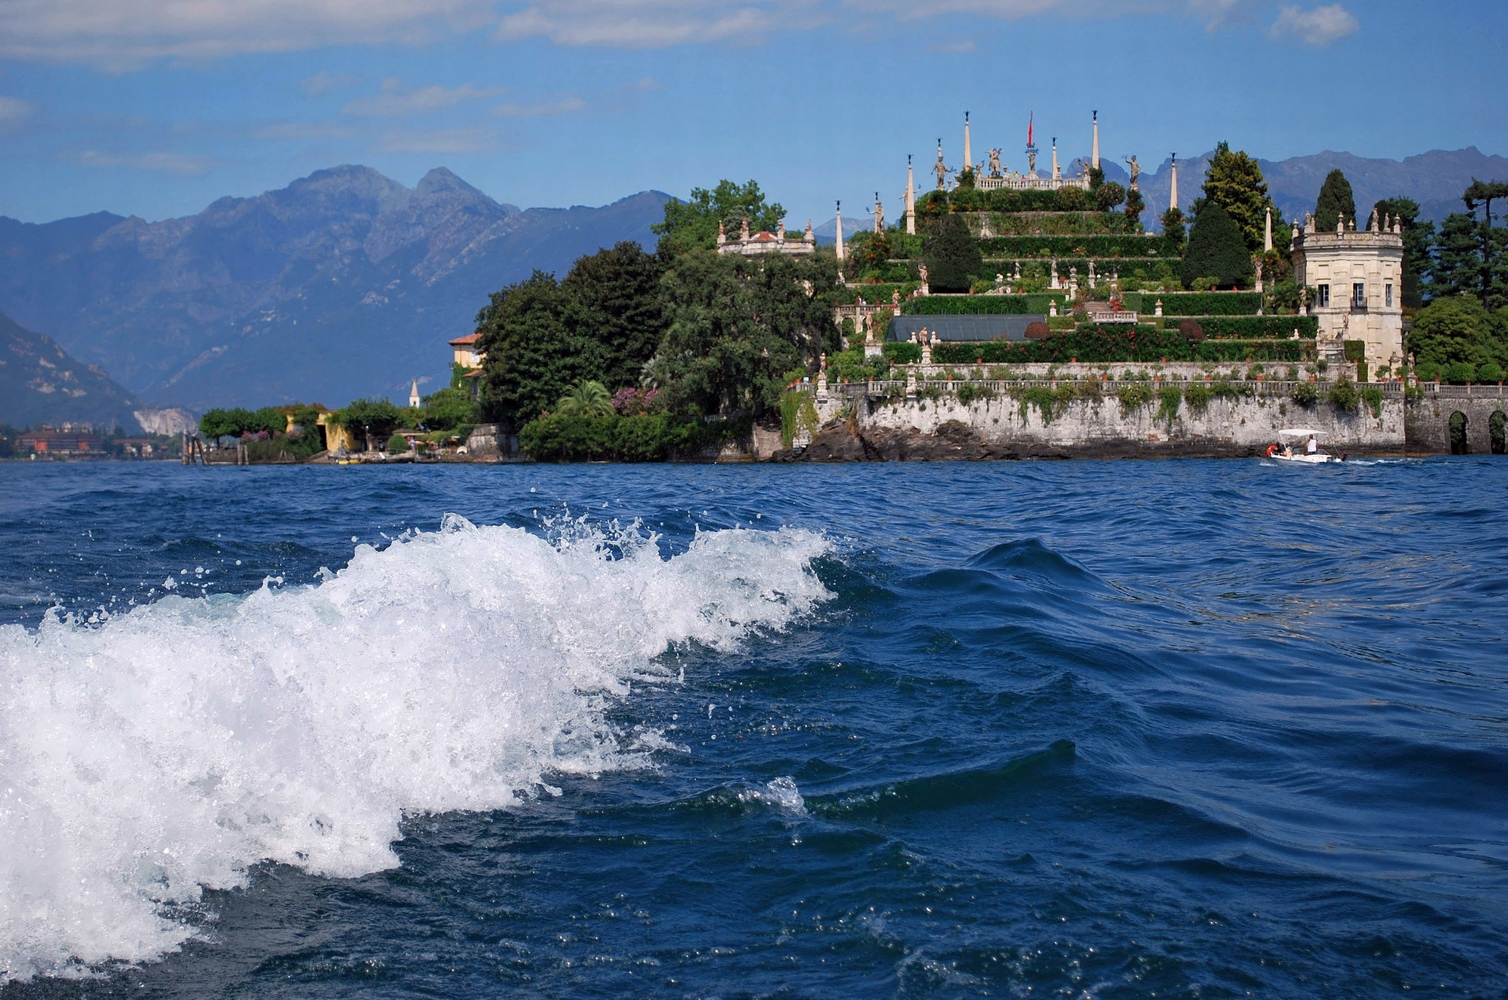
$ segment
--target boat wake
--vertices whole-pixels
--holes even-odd
[[[699,534],[684,552],[667,558],[643,531],[570,522],[548,539],[511,527],[479,527],[451,515],[439,531],[410,533],[382,550],[360,546],[347,567],[307,587],[269,581],[251,595],[164,599],[122,615],[80,621],[54,613],[36,629],[0,626],[0,982],[87,972],[102,963],[144,961],[176,948],[195,931],[175,914],[199,901],[202,889],[242,886],[249,866],[268,859],[333,877],[352,877],[398,864],[392,848],[405,814],[504,808],[551,789],[552,773],[594,773],[646,763],[605,718],[635,680],[668,678],[654,658],[681,642],[731,650],[754,630],[780,629],[830,596],[810,566],[828,544],[810,532],[728,530]]]

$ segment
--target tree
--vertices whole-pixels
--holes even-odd
[[[1407,349],[1415,355],[1416,362],[1420,367],[1465,364],[1477,366],[1492,362],[1502,365],[1508,362],[1508,342],[1504,338],[1502,325],[1491,316],[1476,298],[1469,295],[1458,295],[1450,298],[1437,298],[1417,313],[1407,338]]]
[[[883,268],[892,255],[893,249],[888,236],[884,233],[875,233],[871,231],[862,231],[856,235],[849,244],[846,263],[848,276],[856,278],[873,269]]]
[[[1248,251],[1256,252],[1263,249],[1267,211],[1272,210],[1275,221],[1281,219],[1270,197],[1259,163],[1243,151],[1233,152],[1226,141],[1218,143],[1203,186],[1202,200],[1218,204],[1237,224]],[[1275,247],[1286,253],[1290,240],[1287,228],[1279,225],[1274,230]],[[1196,203],[1194,207],[1196,219],[1202,210],[1202,204]]]
[[[1126,200],[1126,190],[1118,182],[1106,182],[1093,189],[1093,198],[1097,206],[1101,211],[1110,212]]]
[[[554,410],[555,415],[596,418],[612,416],[616,413],[610,392],[600,381],[584,380],[576,385],[559,399]]]
[[[612,388],[637,385],[643,365],[654,355],[665,326],[658,288],[664,265],[636,243],[627,241],[577,260],[561,284],[562,293],[574,300],[578,310],[573,317],[580,326],[579,335],[592,343],[593,378]]]
[[[1333,232],[1342,219],[1355,224],[1356,218],[1356,210],[1352,188],[1342,171],[1334,168],[1327,176],[1319,192],[1315,210],[1315,222],[1318,232]]]
[[[964,219],[956,215],[949,215],[933,223],[923,243],[923,258],[929,270],[929,285],[938,291],[951,292],[966,292],[970,290],[973,280],[981,274],[984,266],[978,243],[971,234]]]
[[[1162,215],[1161,220],[1164,235],[1173,241],[1179,251],[1183,251],[1187,233],[1184,223],[1184,217],[1180,208],[1176,207],[1171,207]]]
[[[779,204],[768,204],[756,181],[751,180],[742,185],[723,179],[711,191],[695,187],[686,201],[673,198],[665,205],[664,220],[650,227],[659,237],[658,252],[663,260],[695,248],[710,249],[714,247],[720,221],[731,234],[735,234],[746,218],[752,231],[775,230],[786,214]]]
[[[1434,223],[1428,220],[1420,221],[1420,206],[1413,200],[1403,196],[1378,201],[1373,208],[1383,226],[1392,215],[1398,217],[1403,231],[1404,256],[1400,295],[1404,308],[1417,309],[1422,306],[1421,272],[1429,265],[1434,233]]]
[[[1433,242],[1433,253],[1429,265],[1429,294],[1431,299],[1452,298],[1465,294],[1475,295],[1482,286],[1487,270],[1482,259],[1479,226],[1474,217],[1463,213],[1453,213],[1445,218],[1438,236]]]
[[[1132,189],[1127,191],[1124,212],[1125,217],[1124,222],[1126,233],[1137,233],[1142,231],[1140,217],[1145,208],[1145,203],[1138,189]]]
[[[529,278],[493,294],[491,304],[478,315],[478,329],[482,334],[481,346],[486,353],[481,401],[485,417],[515,428],[545,411],[576,382],[598,376],[603,363],[603,351],[581,335],[581,315],[575,300],[550,275],[537,271]]]
[[[465,425],[478,422],[478,409],[467,389],[447,387],[439,390],[424,398],[421,419],[425,427],[432,431],[453,431]]]
[[[827,254],[802,259],[773,254],[757,259],[695,250],[677,257],[661,282],[668,326],[659,351],[646,372],[664,392],[668,410],[674,414],[769,415],[779,404],[788,372],[798,368],[814,369],[819,353],[837,350],[837,330],[833,322],[833,289],[837,275],[837,261]]]
[[[1218,202],[1209,201],[1198,212],[1189,236],[1188,249],[1183,262],[1182,275],[1185,284],[1190,285],[1198,278],[1214,278],[1217,284],[1224,286],[1242,284],[1253,275],[1252,259],[1237,223]]]
[[[367,438],[367,450],[374,451],[373,442],[386,441],[399,422],[401,414],[397,407],[385,399],[371,399],[365,398],[354,401],[338,413],[337,422],[353,432],[360,432]]]

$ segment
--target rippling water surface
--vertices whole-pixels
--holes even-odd
[[[0,464],[0,997],[658,996],[1508,997],[1508,462],[1466,458],[1295,470],[1237,461],[823,467],[182,468],[177,466]]]

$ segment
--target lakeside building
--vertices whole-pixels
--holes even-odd
[[[1366,230],[1358,230],[1354,222],[1339,221],[1334,232],[1319,232],[1313,215],[1307,213],[1302,227],[1295,221],[1292,230],[1292,255],[1295,281],[1300,288],[1311,287],[1316,291],[1307,313],[1319,319],[1319,342],[1364,341],[1367,360],[1395,368],[1403,359],[1402,271],[1404,254],[1401,219],[1379,219],[1375,209]]]
[[[482,369],[487,354],[480,346],[482,335],[478,331],[448,341],[453,351],[453,365],[467,370],[462,375],[470,398],[474,401],[479,398]],[[417,391],[416,383],[413,390]]]
[[[18,435],[16,439],[17,452],[29,452],[34,456],[69,458],[108,458],[103,438],[88,431],[44,429]]]

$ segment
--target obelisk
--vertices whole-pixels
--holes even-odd
[[[1274,249],[1273,244],[1273,234],[1272,211],[1270,205],[1266,211],[1265,224],[1264,247],[1264,251],[1270,252]]]
[[[905,203],[905,227],[908,235],[915,235],[915,201],[914,174],[911,155],[908,153],[908,174]]]
[[[965,111],[965,118],[963,147],[963,166],[959,169],[973,169],[973,163],[971,157],[971,140],[970,133],[969,112]]]
[[[1171,155],[1171,178],[1170,209],[1179,209],[1178,178],[1177,170],[1176,152]]]
[[[836,255],[838,260],[842,261],[846,259],[846,251],[843,234],[843,227],[841,213],[841,201],[837,201],[836,232]]]
[[[1096,170],[1100,169],[1100,149],[1097,110],[1093,111],[1093,120],[1092,125],[1093,131],[1092,146],[1091,167]]]
[[[1056,142],[1056,137],[1052,137],[1052,178],[1056,181],[1061,179],[1061,174],[1058,157],[1058,152]]]

